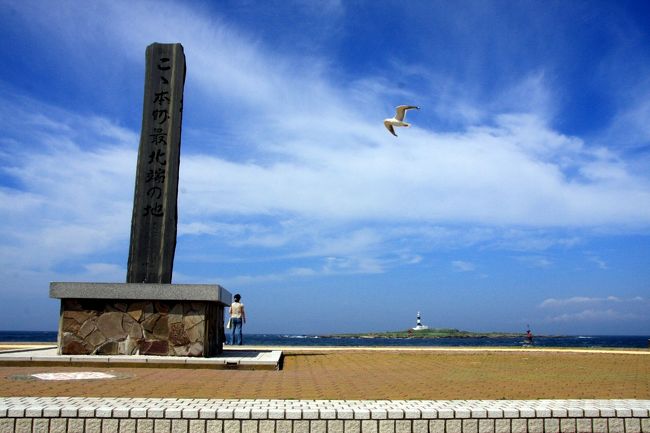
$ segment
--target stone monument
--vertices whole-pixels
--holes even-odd
[[[146,51],[146,72],[142,126],[138,157],[127,278],[127,283],[171,283],[176,238],[177,216],[177,200],[180,154],[183,93],[186,69],[184,52],[181,44],[151,44]]]
[[[58,335],[58,354],[100,354],[184,356],[213,356],[221,352],[224,341],[224,307],[231,303],[231,294],[219,285],[203,285],[171,284],[176,240],[178,182],[179,173],[183,92],[186,68],[182,44],[154,44],[147,46],[143,117],[137,164],[131,233],[126,283],[66,283],[54,282],[50,284],[50,297],[61,299],[61,310]]]

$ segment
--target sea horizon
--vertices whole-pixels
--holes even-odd
[[[282,333],[250,334],[244,333],[244,344],[248,345],[269,346],[337,346],[360,347],[386,346],[393,347],[455,347],[481,346],[490,347],[502,346],[511,347],[518,347],[530,345],[525,340],[523,332],[520,336],[504,337],[450,337],[428,338],[396,338],[378,337],[370,338],[359,336],[339,336],[335,334],[322,335],[297,333],[298,334]],[[650,335],[540,335],[534,337],[533,346],[540,347],[619,348],[650,348]],[[0,330],[0,342],[32,342],[55,343],[57,339],[57,331],[14,331]]]

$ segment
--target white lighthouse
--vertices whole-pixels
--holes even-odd
[[[429,329],[429,327],[425,325],[422,325],[421,320],[420,312],[418,312],[417,315],[416,322],[416,326],[413,328],[412,328],[414,331],[425,330]]]

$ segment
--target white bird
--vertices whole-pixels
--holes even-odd
[[[404,122],[405,115],[407,110],[414,109],[419,110],[419,107],[415,106],[405,105],[401,105],[396,108],[396,115],[392,118],[388,118],[384,120],[384,124],[390,133],[397,137],[397,135],[394,130],[394,127],[408,127],[412,126],[408,123]]]

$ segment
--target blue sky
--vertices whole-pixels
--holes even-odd
[[[41,1],[0,0],[0,131],[0,293],[0,329],[56,330],[58,303],[48,298],[49,281],[125,281],[135,169],[141,121],[145,47],[152,42],[182,42],[187,60],[180,180],[178,237],[173,282],[216,283],[241,294],[249,314],[248,333],[320,333],[395,330],[413,326],[417,310],[429,326],[484,331],[523,331],[528,323],[536,334],[646,334],[650,333],[650,4],[645,1],[412,1],[267,1],[57,1],[54,8]],[[422,110],[407,114],[414,127],[390,135],[381,123],[400,104],[417,104]]]

